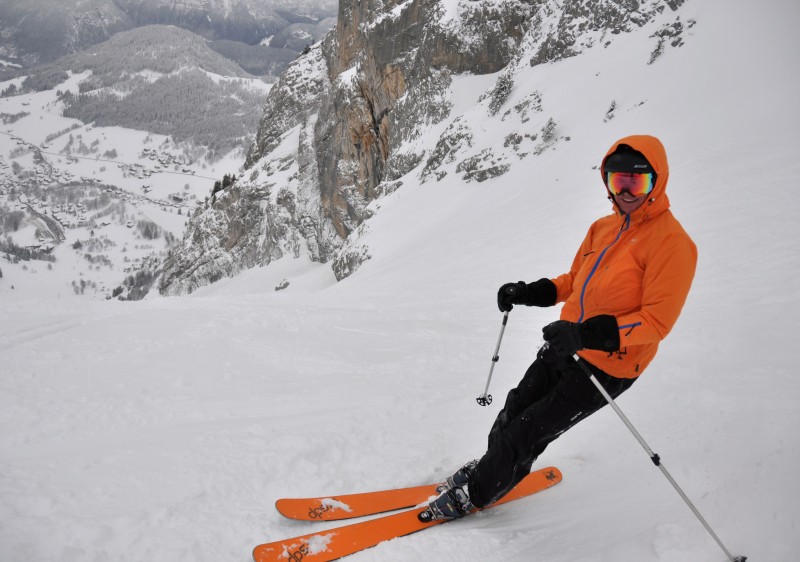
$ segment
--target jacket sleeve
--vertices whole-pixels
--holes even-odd
[[[657,343],[666,337],[673,327],[679,316],[688,295],[696,269],[697,251],[695,244],[685,234],[675,233],[657,247],[650,256],[645,269],[642,288],[642,305],[638,311],[617,317],[620,334],[621,347],[653,343]]]

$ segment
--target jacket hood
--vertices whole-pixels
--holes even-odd
[[[613,203],[613,196],[608,190],[605,167],[608,157],[622,145],[626,145],[642,154],[653,168],[656,174],[656,182],[647,200],[641,207],[632,213],[633,216],[649,216],[669,208],[669,202],[666,195],[666,187],[669,175],[669,168],[665,148],[658,138],[648,135],[631,135],[623,138],[615,142],[607,152],[601,164],[600,173],[609,196]],[[616,212],[621,212],[614,201],[613,205]]]

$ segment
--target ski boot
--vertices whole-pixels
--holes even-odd
[[[428,507],[417,516],[420,521],[425,523],[437,521],[446,521],[462,517],[475,509],[469,498],[469,495],[465,488],[457,487],[445,491],[438,497],[429,503]]]
[[[467,463],[451,476],[447,478],[444,482],[437,486],[436,493],[441,494],[451,489],[458,488],[466,488],[473,474],[478,461],[476,460],[472,460]]]
[[[418,516],[421,521],[426,522],[455,519],[463,516],[476,508],[469,499],[468,484],[474,473],[478,461],[472,460],[464,465],[444,482],[437,486],[436,493],[440,495],[428,504],[428,508]]]

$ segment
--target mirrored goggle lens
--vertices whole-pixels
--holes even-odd
[[[615,172],[607,172],[607,184],[609,189],[614,195],[618,195],[624,191],[627,191],[636,197],[649,194],[653,188],[653,173],[647,173],[641,174],[637,173]]]

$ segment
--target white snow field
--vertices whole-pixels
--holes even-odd
[[[422,185],[411,172],[400,190],[380,200],[362,241],[372,256],[353,276],[337,284],[328,265],[287,259],[175,299],[152,295],[138,303],[15,292],[0,278],[0,561],[5,562],[246,562],[255,544],[338,526],[285,521],[272,507],[276,498],[354,492],[437,481],[484,451],[486,435],[507,391],[515,385],[541,344],[541,327],[558,317],[558,309],[513,309],[490,390],[495,404],[482,409],[475,401],[485,384],[501,321],[495,302],[496,289],[504,282],[558,275],[566,270],[591,221],[610,211],[596,167],[611,142],[627,134],[648,133],[662,138],[671,162],[669,192],[673,210],[700,249],[697,277],[682,316],[649,369],[618,403],[731,551],[753,562],[791,562],[800,559],[800,375],[796,326],[800,315],[800,113],[798,6],[793,0],[744,2],[692,1],[682,8],[698,21],[681,48],[670,48],[650,66],[651,27],[559,63],[520,70],[508,106],[538,88],[546,111],[569,140],[538,156],[516,161],[508,173],[490,181],[465,183],[455,174]],[[535,496],[367,550],[349,558],[355,561],[723,562],[726,557],[609,407],[556,440],[536,464],[561,468],[564,482]],[[486,142],[501,148],[505,131],[476,100],[495,77],[460,78],[453,94],[466,119]],[[612,99],[618,104],[615,118],[602,121]],[[285,278],[289,288],[273,290]]]

